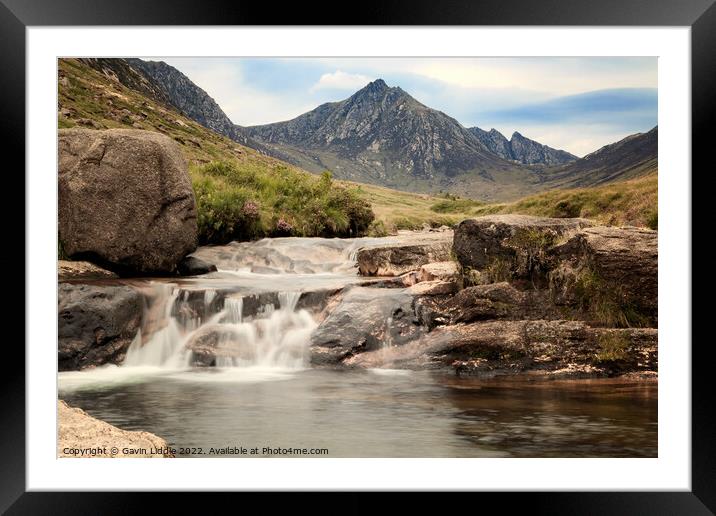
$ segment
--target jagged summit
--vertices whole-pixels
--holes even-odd
[[[468,129],[492,152],[504,159],[530,165],[560,165],[576,161],[577,157],[565,151],[552,148],[525,137],[518,131],[513,132],[510,140],[497,130],[493,128],[488,132],[476,127]]]

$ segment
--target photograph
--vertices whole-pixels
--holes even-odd
[[[659,458],[658,187],[659,58],[655,56],[369,57],[172,57],[168,56],[104,57],[71,55],[56,58],[56,175],[45,173],[45,188],[57,190],[57,458],[77,458]]]

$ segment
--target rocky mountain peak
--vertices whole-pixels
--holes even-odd
[[[469,129],[487,149],[504,159],[530,165],[559,165],[575,161],[577,157],[565,151],[554,149],[526,137],[517,131],[513,132],[510,141],[494,128],[487,132],[475,126]]]

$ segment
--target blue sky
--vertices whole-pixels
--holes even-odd
[[[647,131],[657,124],[657,57],[615,57],[541,58],[158,58],[176,67],[214,98],[235,124],[254,125],[291,119],[326,102],[343,100],[375,78],[382,78],[391,86],[399,86],[421,102],[451,116],[467,127],[495,128],[509,138],[514,131],[556,148],[560,148],[581,156],[633,133]]]

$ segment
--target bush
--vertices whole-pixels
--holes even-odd
[[[202,244],[216,244],[236,240],[249,240],[271,236],[300,236],[351,237],[366,234],[375,217],[369,203],[361,198],[357,190],[336,185],[328,171],[317,177],[307,173],[301,173],[284,166],[264,167],[240,163],[216,161],[192,168],[193,185],[197,202],[199,237]]]

